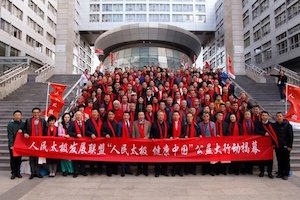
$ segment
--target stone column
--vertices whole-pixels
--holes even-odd
[[[233,68],[235,75],[245,75],[245,69],[244,48],[243,25],[242,1],[240,0],[225,0],[223,1],[224,5],[224,27],[225,37],[224,41],[226,50],[226,53],[231,56],[233,64]],[[226,63],[227,61],[227,54],[226,56]]]

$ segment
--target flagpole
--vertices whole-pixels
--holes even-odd
[[[50,82],[48,82],[47,94],[46,103],[46,109],[45,116],[48,115],[48,104],[49,98],[50,86]]]
[[[289,85],[287,82],[285,87],[287,88],[285,88],[286,92],[286,94],[285,92],[286,96],[285,94],[286,98],[285,101],[286,99],[285,104],[285,114],[287,114],[287,105],[288,91],[288,85]]]

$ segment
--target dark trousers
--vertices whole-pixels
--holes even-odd
[[[132,173],[130,168],[130,164],[126,163],[121,163],[121,173]]]
[[[160,174],[164,175],[167,174],[167,164],[165,163],[156,163],[155,166],[155,174]]]
[[[97,172],[98,174],[102,174],[102,163],[100,162],[91,161],[90,164],[90,173],[93,174],[95,173],[95,164],[97,167]]]
[[[273,168],[273,160],[268,160],[264,161],[261,161],[259,164],[259,168],[261,173],[264,173],[265,171],[265,166],[267,166],[267,170],[268,174],[272,174]]]
[[[30,159],[30,164],[31,174],[34,175],[40,175],[40,171],[41,165],[38,164],[38,157],[32,157],[28,158]]]
[[[287,150],[287,148],[277,148],[275,149],[278,165],[278,175],[281,176],[287,176],[289,175],[290,167],[290,151]]]
[[[234,174],[239,175],[241,166],[241,162],[239,162],[233,161],[235,162],[231,162],[229,166],[229,172],[230,174]]]
[[[252,174],[253,173],[253,169],[254,163],[253,161],[246,161],[248,162],[244,162],[243,165],[244,165],[242,171],[243,174]]]
[[[226,175],[227,173],[227,168],[228,164],[227,163],[223,163],[219,162],[215,164],[215,170],[214,168],[216,175],[222,174]]]
[[[175,163],[173,164],[172,165],[172,174],[178,174],[178,175],[182,174],[183,168],[183,164],[179,163]]]
[[[9,148],[10,157],[10,161],[11,173],[12,175],[16,175],[20,174],[20,168],[21,164],[22,160],[21,162],[22,157],[21,156],[15,157],[13,155],[12,149]]]
[[[189,173],[193,174],[196,174],[196,163],[187,163],[185,164],[184,165],[184,171],[186,175],[191,174]]]
[[[137,169],[139,173],[148,173],[148,163],[138,163],[137,165],[138,169]]]
[[[74,174],[84,173],[85,171],[85,161],[73,160],[74,170]]]
[[[202,166],[202,174],[208,174],[214,172],[214,170],[215,166],[209,163],[203,163]]]
[[[280,94],[281,99],[285,99],[285,95],[284,92],[285,86],[284,85],[280,86],[282,85],[278,85],[278,87]]]
[[[106,166],[106,173],[109,177],[110,176],[113,174],[117,175],[118,173],[118,164],[114,163],[107,163]]]

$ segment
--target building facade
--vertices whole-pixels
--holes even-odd
[[[57,2],[54,0],[13,0],[15,1],[7,0],[1,0],[0,17],[1,18],[0,25],[0,56],[12,57],[15,56],[29,57],[41,63],[53,64],[55,61],[55,54],[57,19]]]
[[[253,64],[263,68],[269,67],[275,64],[279,64],[296,71],[300,72],[300,56],[299,52],[300,42],[300,0],[255,0],[257,1],[242,0],[243,12],[244,41],[245,49],[245,59],[246,63]]]
[[[203,53],[203,67],[205,67],[207,61],[211,69],[215,69],[220,68],[227,70],[228,63],[227,61],[229,55],[232,60],[232,64],[236,75],[245,75],[244,46],[243,34],[242,7],[242,2],[239,0],[234,0],[228,1],[224,0],[220,0],[215,3],[216,29],[214,38],[212,38],[204,48]]]
[[[179,67],[183,59],[187,63],[192,63],[194,56],[199,57],[201,46],[206,43],[213,34],[215,30],[215,18],[214,5],[216,0],[209,1],[205,0],[163,0],[159,1],[153,0],[142,0],[138,1],[130,0],[93,0],[88,2],[82,2],[79,6],[79,11],[80,15],[79,24],[80,35],[91,45],[97,48],[104,50],[104,56],[100,58],[109,66],[111,60],[108,56],[112,53],[114,57],[114,66],[141,67],[145,65],[149,65],[153,62],[158,63],[163,67],[169,66],[174,67]],[[195,41],[191,46],[195,45],[194,50],[190,51],[186,48],[191,40]],[[109,39],[111,46],[105,44],[104,32]],[[131,31],[134,26],[135,32]],[[110,32],[111,36],[107,36]],[[189,42],[185,43],[185,39]]]

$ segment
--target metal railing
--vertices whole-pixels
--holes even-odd
[[[27,63],[22,63],[4,72],[4,74],[0,77],[0,81],[5,80],[10,77],[14,75],[15,74],[16,74],[21,70],[27,67],[28,67]]]
[[[261,76],[263,76],[268,72],[252,64],[245,64],[246,71],[247,70],[248,70],[255,74]]]
[[[275,71],[280,72],[278,71],[283,70],[288,79],[288,83],[295,85],[300,86],[300,75],[296,72],[294,71],[277,64],[274,65],[266,69],[270,74],[273,71]]]
[[[66,103],[66,101],[71,101],[69,105],[64,111],[64,113],[71,112],[73,112],[76,107],[76,102],[77,104],[78,99],[81,95],[81,91],[82,87],[80,86],[81,78],[79,78],[79,79],[69,90],[63,97],[63,99]]]
[[[35,69],[35,73],[39,74],[37,75],[39,76],[44,74],[47,73],[55,68],[54,65],[55,64],[46,64],[44,65],[40,68],[36,70]]]
[[[30,68],[28,66],[24,68],[20,67],[20,69],[16,70],[16,72],[11,74],[4,79],[0,81],[0,87],[4,87],[8,84],[9,84],[13,82],[17,79],[21,77],[22,75],[27,74],[27,70]]]

